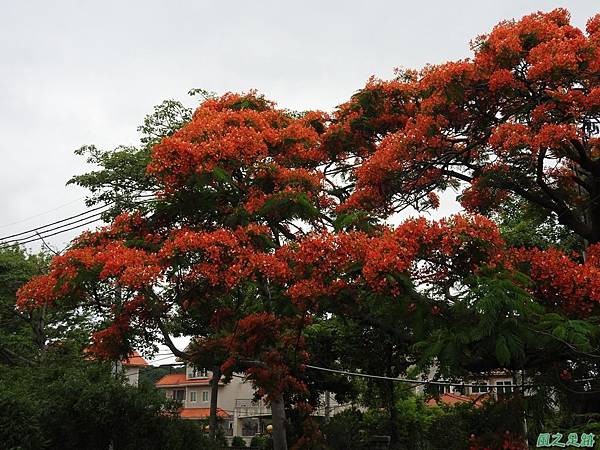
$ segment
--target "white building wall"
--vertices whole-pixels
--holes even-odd
[[[126,379],[127,383],[129,383],[129,384],[137,387],[139,382],[139,367],[124,366],[124,375]]]
[[[254,395],[254,389],[249,382],[244,383],[242,379],[234,377],[229,384],[220,387],[218,403],[220,408],[232,414],[235,408],[237,399],[252,399]]]
[[[236,400],[241,399],[245,400],[253,398],[254,390],[251,384],[238,377],[233,377],[231,381],[227,384],[219,384],[218,407],[231,414],[232,414],[236,406]],[[167,398],[172,398],[173,390],[177,390],[181,389],[186,391],[183,406],[186,408],[210,408],[210,396],[211,388],[210,384],[190,384],[170,387],[162,387],[166,392]],[[190,378],[191,371],[188,367],[186,374],[189,380],[201,379],[205,377]],[[192,392],[196,392],[196,401],[192,401]],[[208,377],[212,376],[212,372],[208,372]]]
[[[186,389],[186,398],[184,403],[184,407],[189,408],[210,408],[210,385],[205,385],[207,386],[201,385],[203,386],[188,386]],[[192,392],[195,392],[196,401],[192,401]]]

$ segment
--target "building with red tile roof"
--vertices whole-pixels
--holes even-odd
[[[128,357],[117,363],[117,368],[123,372],[127,382],[134,386],[138,386],[140,369],[141,368],[149,366],[148,362],[136,351],[133,351]]]
[[[242,436],[248,445],[252,437],[259,433],[264,433],[266,425],[271,424],[271,410],[262,402],[253,402],[254,388],[241,377],[233,377],[229,384],[219,383],[217,403],[218,405],[217,414],[220,419],[220,426],[230,441],[235,436]],[[195,368],[191,365],[187,365],[184,373],[172,373],[165,375],[155,383],[156,387],[165,393],[167,398],[181,401],[180,417],[184,419],[207,422],[210,411],[210,402],[212,373],[207,370]]]
[[[469,396],[458,393],[445,393],[437,397],[433,397],[427,400],[426,404],[430,406],[434,406],[442,404],[452,406],[461,403],[470,403],[477,407],[481,407],[484,401],[490,398],[490,395],[486,394],[476,395],[471,395]]]
[[[208,419],[210,412],[210,408],[182,408],[179,412],[181,418],[186,419]],[[225,411],[220,408],[217,408],[217,416],[223,418],[227,419],[231,419],[232,415]]]
[[[196,379],[192,378],[188,378],[186,373],[172,373],[164,376],[154,384],[159,388],[163,388],[177,386],[199,385],[203,385],[207,386],[210,384],[211,378],[202,378]]]
[[[121,361],[122,366],[133,367],[144,367],[149,365],[147,361],[136,351],[133,351],[127,358]]]
[[[148,362],[135,350],[128,355],[128,357],[120,361],[111,361],[112,370],[113,375],[123,372],[127,383],[138,387],[140,368],[147,367],[149,366]],[[96,355],[91,352],[89,348],[83,348],[83,357],[87,360],[96,360]]]

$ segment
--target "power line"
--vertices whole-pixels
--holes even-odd
[[[97,218],[90,221],[68,228],[46,235],[41,236],[24,241],[15,242],[11,244],[4,245],[0,245],[0,250],[5,249],[11,247],[15,245],[22,245],[33,242],[41,240],[45,238],[51,237],[69,231],[97,222],[102,219]]]
[[[390,381],[401,382],[419,385],[435,385],[446,386],[451,385],[463,387],[481,387],[486,385],[481,384],[446,381],[423,380],[419,380],[368,374],[334,369],[311,365],[305,365],[305,367],[316,370],[353,376]],[[543,386],[540,384],[516,384],[510,386],[514,387],[529,388]],[[597,378],[587,378],[583,379],[572,380],[578,382],[582,382],[597,381]],[[152,361],[157,362],[170,358],[168,357]],[[235,375],[234,373],[233,377],[246,378],[245,376]],[[176,356],[171,353],[171,357]]]
[[[504,385],[498,386],[490,386],[481,383],[477,384],[469,383],[446,381],[420,380],[392,377],[352,372],[309,365],[305,365],[305,367],[315,370],[373,379],[407,383],[418,385],[450,386],[463,387],[488,387],[492,389],[499,388],[504,388],[508,387],[521,389],[545,386],[541,384],[512,384],[508,386]],[[153,367],[153,363],[172,358],[174,355],[152,361],[151,367],[144,370],[150,371],[167,366],[181,366],[186,364],[182,362],[178,363],[164,364]],[[596,378],[588,378],[586,379],[573,380],[577,382],[596,381]],[[246,376],[233,374],[234,378],[246,379]],[[571,390],[574,392],[585,394],[591,392],[585,391],[579,391]],[[600,391],[592,391],[595,392],[600,392]]]
[[[408,383],[420,385],[443,385],[441,386],[454,385],[464,387],[482,387],[482,384],[473,384],[457,382],[440,381],[417,380],[401,378],[367,374],[333,369],[310,365],[305,365],[305,367],[317,370],[359,377],[383,380]],[[533,384],[525,384],[523,385],[519,384],[518,387],[533,387],[538,386]]]
[[[326,368],[317,366],[308,365],[304,366],[316,370],[317,370],[353,376],[375,379],[408,383],[419,385],[453,386],[460,387],[488,387],[491,389],[506,388],[506,385],[502,386],[489,386],[486,384],[475,384],[446,381],[436,381],[414,380],[366,374],[346,371]],[[520,389],[550,386],[542,384],[512,384],[511,382],[510,388],[520,388]],[[600,391],[588,391],[590,390],[578,391],[563,385],[564,388],[572,392],[580,394],[594,394],[600,392]],[[598,378],[589,378],[585,379],[572,380],[576,382],[598,381]]]
[[[139,374],[141,375],[143,371],[144,374],[155,370],[162,369],[169,367],[171,368],[174,367],[180,366],[184,365],[181,363],[177,363],[179,364],[163,364],[156,366],[151,365],[147,366],[141,366],[140,368],[140,372]],[[128,378],[135,376],[135,374],[124,374],[125,377]]]
[[[45,238],[53,236],[82,227],[90,224],[99,221],[101,217],[109,209],[104,209],[115,203],[113,201],[97,207],[93,208],[89,210],[48,224],[10,235],[0,238],[0,250],[16,245],[22,245],[41,240]],[[137,203],[138,205],[151,202],[153,194],[141,194],[136,197],[142,199],[147,198],[147,200],[143,200]],[[16,237],[16,236],[24,236],[17,239],[11,239],[6,241],[7,238]],[[51,228],[47,228],[60,223],[61,225]],[[59,230],[58,232],[48,234],[48,232]],[[96,211],[101,211],[94,214],[89,214]]]
[[[48,227],[74,219],[88,214],[92,212],[100,210],[110,205],[112,203],[108,203],[95,208],[90,209],[86,211],[54,222],[41,226],[27,230],[22,232],[0,237],[0,241],[6,241],[7,239],[31,233],[37,231],[42,230]]]
[[[95,217],[99,217],[105,212],[101,210],[101,212],[80,218],[72,222],[70,222],[51,228],[43,230],[42,233],[46,233],[70,226],[90,219]],[[23,238],[19,239],[14,239],[8,240],[0,239],[2,244],[17,243],[25,239],[29,239],[33,237],[37,234],[39,237],[39,231],[34,231],[32,235],[28,236],[24,236]],[[19,234],[24,234],[28,232],[19,233]]]
[[[47,228],[54,225],[61,223],[66,222],[79,217],[87,215],[92,212],[97,211],[112,205],[115,204],[115,201],[111,201],[104,204],[87,210],[69,217],[24,231],[6,236],[0,237],[0,241],[6,241],[7,239],[30,233]],[[133,198],[137,199],[150,199],[155,197],[155,194],[139,194]],[[31,217],[36,217],[45,213],[41,213]],[[140,203],[142,203],[150,200],[144,200]],[[3,226],[5,227],[11,225],[11,224]],[[51,230],[46,230],[43,232],[50,231]],[[14,223],[20,223],[21,221]]]
[[[85,195],[74,200],[64,204],[58,206],[52,209],[27,217],[23,219],[0,226],[0,229],[2,229],[18,224],[25,222],[32,219],[63,208],[67,206],[77,202],[85,198]]]
[[[170,355],[168,356],[154,360],[153,362],[152,360],[152,364],[154,364],[156,362],[165,361],[163,360],[171,359],[176,356],[173,355]]]

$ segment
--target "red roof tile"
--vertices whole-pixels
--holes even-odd
[[[196,384],[205,385],[209,385],[211,378],[191,379],[186,379],[186,373],[172,373],[164,376],[156,382],[156,386],[164,386],[187,385],[198,385]]]
[[[129,357],[121,361],[121,363],[125,366],[148,366],[148,362],[136,351],[133,351],[129,356]]]
[[[466,396],[461,394],[449,393],[444,393],[437,398],[433,398],[429,399],[426,403],[430,406],[434,406],[441,403],[449,405],[454,405],[454,404],[470,402],[475,406],[479,408],[485,399],[489,398],[489,395],[484,394],[473,396]]]
[[[208,418],[210,413],[210,408],[184,408],[179,411],[181,418],[188,419],[201,419]],[[230,414],[220,408],[217,408],[217,416],[224,418],[230,418],[231,416]]]

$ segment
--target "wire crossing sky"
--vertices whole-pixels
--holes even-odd
[[[70,177],[88,170],[83,159],[72,152],[85,144],[94,144],[103,149],[138,143],[137,127],[153,106],[170,97],[192,106],[197,101],[185,95],[190,88],[202,88],[219,93],[257,89],[282,106],[296,110],[319,109],[328,111],[349,98],[371,75],[390,78],[395,67],[419,68],[426,64],[469,57],[469,40],[488,31],[499,21],[561,6],[570,9],[574,24],[583,28],[586,20],[600,10],[596,1],[452,1],[407,2],[387,1],[221,2],[199,1],[33,1],[3,3],[0,18],[0,54],[3,62],[0,72],[0,209],[0,225],[5,236],[78,213],[84,209],[83,190],[65,184]],[[62,248],[80,229],[50,237],[47,242]]]

